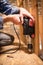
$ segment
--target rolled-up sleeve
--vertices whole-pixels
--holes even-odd
[[[19,11],[18,7],[14,6],[13,6],[9,3],[6,1],[2,0],[1,2],[0,0],[0,13],[7,14],[5,15],[14,14],[18,14],[19,12]]]

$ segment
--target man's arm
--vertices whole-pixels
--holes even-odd
[[[20,22],[20,23],[23,23],[23,17],[26,16],[30,17],[34,21],[34,19],[33,16],[25,9],[24,8],[19,8],[19,7],[12,6],[12,5],[6,2],[6,0],[5,1],[3,0],[0,1],[0,12],[3,13],[7,15],[11,14],[11,17],[9,17],[9,20],[11,20],[12,22],[14,22],[14,23],[19,23]],[[21,13],[19,14],[19,16],[15,14]],[[11,17],[12,17],[12,20],[11,20]],[[20,20],[22,21],[20,22]],[[12,15],[12,14],[14,14]],[[15,15],[13,16],[13,15]]]
[[[13,6],[5,0],[0,0],[0,13],[2,13],[6,15],[8,15],[3,17],[2,17],[4,22],[11,21],[16,24],[17,24],[21,23],[19,17],[21,15],[18,15],[20,12],[19,8],[15,6]],[[10,13],[11,15],[9,15]],[[14,15],[12,15],[12,14],[13,14]]]

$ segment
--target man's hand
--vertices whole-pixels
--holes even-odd
[[[28,17],[33,20],[34,23],[34,17],[25,9],[20,7],[20,10],[21,20],[23,23],[23,17],[27,16]]]

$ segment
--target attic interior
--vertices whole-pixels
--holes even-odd
[[[35,37],[33,38],[32,39],[30,35],[25,35],[23,34],[24,30],[24,29],[23,25],[18,25],[14,24],[10,21],[11,22],[7,22],[3,24],[3,29],[0,29],[0,65],[43,65],[43,0],[8,0],[10,1],[8,2],[14,6],[21,7],[25,8],[29,13],[30,11],[30,14],[34,17],[35,21],[35,28],[34,26],[35,30]],[[4,14],[0,13],[0,16],[7,16]],[[1,40],[1,36],[2,38],[5,40]],[[10,39],[7,39],[8,38]],[[8,40],[10,41],[7,41]]]

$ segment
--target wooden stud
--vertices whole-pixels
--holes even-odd
[[[38,7],[37,0],[33,0],[34,4],[33,2],[34,8],[34,12],[33,12],[35,16],[35,52],[38,56],[39,52],[39,25],[38,14]]]
[[[42,5],[42,52],[43,50],[43,0],[41,0],[41,5],[42,3],[41,7]]]

